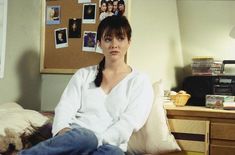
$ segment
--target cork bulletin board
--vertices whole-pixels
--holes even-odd
[[[77,69],[88,66],[98,64],[103,57],[101,50],[96,48],[96,31],[99,23],[100,13],[100,0],[42,0],[42,15],[41,38],[41,50],[40,73],[73,74]],[[128,5],[127,0],[125,0],[125,15],[127,16]],[[85,13],[89,12],[89,14]]]

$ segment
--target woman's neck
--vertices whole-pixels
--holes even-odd
[[[129,66],[123,61],[109,62],[106,61],[105,64],[105,70],[108,71],[117,72],[115,73],[122,72],[129,72],[131,70]]]

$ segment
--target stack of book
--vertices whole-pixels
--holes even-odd
[[[192,75],[212,75],[212,72],[211,67],[214,61],[215,60],[211,57],[194,57],[193,59],[192,57],[192,62],[191,66],[192,70]]]

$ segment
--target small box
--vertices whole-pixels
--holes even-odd
[[[223,104],[223,109],[228,110],[235,110],[235,102],[233,101],[234,102],[225,101]]]
[[[223,109],[223,103],[226,102],[233,102],[234,100],[234,96],[217,95],[216,95],[206,95],[206,107],[211,108],[219,109]]]

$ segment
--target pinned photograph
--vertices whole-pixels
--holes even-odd
[[[69,19],[69,38],[81,38],[81,19],[73,18],[74,19]]]
[[[101,21],[105,18],[109,16],[115,15],[119,16],[123,16],[125,12],[125,1],[123,0],[114,0],[110,1],[112,0],[107,1],[103,0],[99,0],[99,20]]]
[[[50,25],[51,24],[60,24],[60,6],[47,6],[46,12],[47,10],[46,17],[46,23]]]
[[[96,3],[90,3],[88,4],[84,4],[83,7],[83,18],[82,23],[89,24],[94,24],[96,21]]]
[[[55,29],[54,32],[55,40],[55,44],[56,48],[61,48],[68,47],[68,41],[67,28],[62,28],[58,29]]]
[[[95,52],[96,50],[96,32],[90,31],[84,31],[83,40],[83,46],[82,50],[84,51]]]

